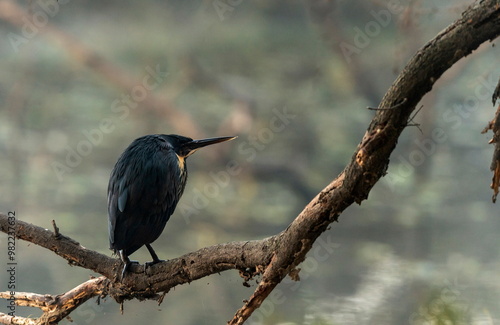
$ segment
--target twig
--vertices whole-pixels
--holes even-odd
[[[423,105],[421,105],[409,119],[409,122],[412,122],[414,119],[416,117],[423,107]],[[419,123],[408,123],[407,126],[416,126],[423,135],[423,132],[421,128]]]
[[[500,78],[495,89],[493,93],[492,98],[493,105],[495,105],[497,100],[499,99],[500,95]]]
[[[54,236],[56,239],[60,239],[60,236],[59,229],[56,224],[55,220],[52,220],[52,224],[54,229]]]
[[[407,98],[405,98],[398,103],[392,106],[387,108],[375,107],[367,107],[368,110],[374,110],[379,111],[388,110],[392,110],[400,107],[407,102]]]

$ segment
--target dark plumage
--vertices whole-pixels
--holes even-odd
[[[160,261],[150,244],[154,242],[160,235],[173,212],[184,190],[187,179],[186,158],[200,148],[209,145],[234,139],[236,137],[225,137],[197,140],[177,135],[168,135],[159,134],[144,136],[134,140],[119,158],[111,174],[108,187],[108,200],[109,232],[110,248],[119,254],[124,264],[122,278],[131,263],[128,257],[145,244],[153,259],[152,264]]]

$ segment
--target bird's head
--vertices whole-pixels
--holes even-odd
[[[163,135],[162,138],[166,140],[172,147],[176,153],[178,157],[183,159],[189,156],[199,149],[206,146],[223,142],[232,140],[236,138],[236,136],[228,137],[219,137],[194,140],[190,138],[178,135]]]

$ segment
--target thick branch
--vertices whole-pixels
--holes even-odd
[[[469,54],[485,41],[492,40],[500,35],[500,7],[495,0],[489,0],[473,5],[463,13],[462,17],[443,31],[416,53],[382,99],[380,108],[395,108],[379,110],[370,125],[348,166],[344,170],[341,175],[315,197],[287,229],[278,244],[277,260],[273,259],[254,294],[236,314],[229,324],[242,324],[262,302],[282,279],[302,261],[316,239],[328,226],[332,221],[336,221],[341,212],[354,202],[361,203],[368,195],[373,186],[386,172],[389,162],[389,158],[396,145],[399,136],[407,125],[411,114],[422,97],[429,91],[442,74],[461,58]]]
[[[63,297],[67,303],[60,303],[61,299],[54,299],[50,296],[27,293],[16,293],[16,305],[37,307],[46,312],[43,317],[50,324],[55,324],[79,305],[95,295],[110,295],[116,300],[120,302],[127,299],[160,299],[159,292],[167,292],[174,286],[190,282],[208,275],[221,272],[230,269],[239,269],[244,273],[251,276],[258,274],[257,269],[262,269],[267,265],[276,246],[276,242],[280,235],[256,241],[236,242],[211,246],[150,267],[145,275],[144,265],[132,265],[130,272],[121,284],[113,281],[122,268],[121,261],[83,247],[74,240],[60,233],[56,236],[54,232],[16,219],[14,228],[16,238],[28,241],[48,249],[67,260],[72,264],[92,270],[105,276],[94,280],[89,281],[66,293],[56,297]],[[0,229],[3,233],[9,231],[8,215],[0,214]],[[26,320],[18,317],[14,319],[6,315],[1,315],[0,320],[9,318],[9,322],[17,324],[24,324]],[[0,294],[0,298],[7,299],[10,295],[6,292]]]
[[[190,282],[208,275],[221,272],[230,269],[252,269],[259,265],[267,265],[270,259],[270,255],[275,247],[276,236],[257,241],[234,242],[207,247],[171,260],[154,265],[148,269],[148,274],[144,274],[144,265],[132,265],[130,272],[124,280],[123,285],[114,283],[111,293],[118,300],[134,298],[149,298],[157,292],[167,291],[174,286]],[[87,249],[74,240],[61,234],[57,236],[51,231],[16,219],[15,232],[16,238],[28,241],[50,250],[67,260],[73,265],[92,270],[110,279],[114,279],[122,266],[119,259],[115,259],[103,254]],[[0,231],[8,232],[8,215],[0,214]]]

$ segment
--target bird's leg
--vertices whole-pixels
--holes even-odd
[[[160,262],[162,262],[165,260],[160,260],[150,244],[146,244],[146,246],[150,254],[153,259],[153,261],[145,263],[145,269],[147,269],[147,267],[151,266]]]
[[[159,262],[160,262],[160,261],[157,255],[154,250],[150,244],[146,244],[146,246],[150,254],[153,259],[153,264],[155,264]]]
[[[121,280],[123,280],[126,273],[132,263],[138,263],[138,261],[131,261],[128,257],[124,252],[123,250],[119,250],[119,254],[121,259],[124,264],[124,266],[121,275]]]

